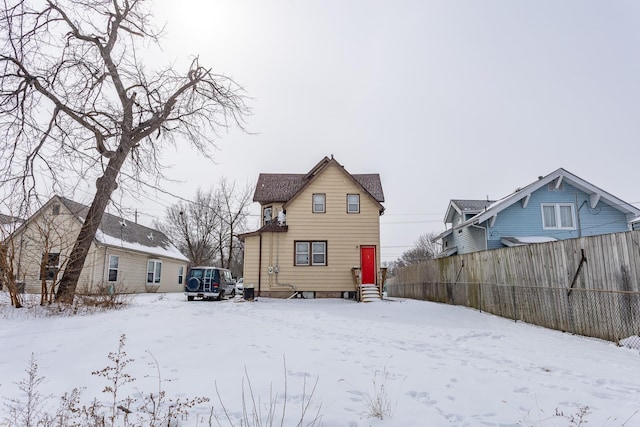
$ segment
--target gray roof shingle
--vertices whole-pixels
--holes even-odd
[[[450,201],[455,204],[459,208],[463,211],[476,211],[478,212],[483,210],[496,201],[482,200],[469,200],[455,199]]]
[[[108,213],[104,213],[99,229],[103,233],[116,239],[131,243],[138,244],[150,248],[161,248],[166,249],[174,246],[166,235],[159,231],[124,219]],[[69,199],[59,196],[60,200],[70,212],[80,220],[84,221],[89,209],[89,207]]]

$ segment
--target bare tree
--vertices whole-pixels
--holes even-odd
[[[18,223],[14,217],[4,215],[0,214],[0,287],[6,286],[10,297],[11,304],[16,308],[22,308],[22,303],[16,279],[17,275],[14,266],[16,265],[15,261],[16,253],[16,242],[12,235]]]
[[[231,269],[234,264],[234,260],[236,245],[240,243],[237,237],[238,233],[246,230],[246,222],[248,215],[248,207],[252,201],[252,188],[248,185],[241,189],[237,189],[235,182],[228,182],[224,177],[219,181],[216,193],[216,200],[220,206],[219,210],[222,224],[220,238],[220,247],[224,248],[220,258],[224,267]]]
[[[249,215],[248,208],[251,202],[251,193],[252,187],[248,186],[238,189],[235,182],[230,182],[222,178],[215,189],[207,191],[198,190],[195,199],[190,202],[180,202],[168,208],[163,222],[154,225],[159,229],[172,238],[179,249],[189,258],[192,265],[211,265],[216,264],[222,267],[231,269],[237,276],[241,270],[243,247],[235,235],[246,230],[246,221]]]
[[[414,247],[404,252],[396,262],[396,267],[402,267],[408,265],[416,264],[434,258],[440,251],[439,246],[434,239],[436,235],[435,233],[427,233],[420,236],[415,243]]]
[[[157,228],[168,235],[184,255],[188,257],[192,265],[211,265],[219,249],[216,245],[214,234],[220,226],[220,214],[213,209],[214,203],[213,190],[205,191],[198,189],[195,198],[192,202],[180,202],[167,208],[164,222],[154,224]]]
[[[0,10],[0,129],[3,135],[2,157],[3,183],[22,189],[27,195],[36,193],[37,184],[44,174],[55,181],[72,173],[81,179],[96,178],[96,192],[63,274],[56,296],[57,301],[68,303],[73,301],[79,277],[90,246],[112,193],[123,182],[122,169],[129,171],[125,176],[139,177],[144,173],[157,177],[163,169],[156,155],[169,144],[185,140],[207,157],[217,130],[231,123],[241,126],[244,114],[248,113],[242,89],[228,77],[215,74],[195,58],[182,75],[171,67],[147,72],[141,55],[141,43],[157,43],[159,34],[150,22],[152,17],[147,0],[5,0]]]

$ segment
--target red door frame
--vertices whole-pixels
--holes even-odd
[[[361,284],[366,284],[368,283],[377,284],[377,277],[376,270],[377,272],[376,247],[374,246],[361,246],[360,248],[361,262],[360,260],[361,276]]]

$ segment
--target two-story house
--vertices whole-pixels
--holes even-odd
[[[639,209],[569,172],[561,168],[530,184],[497,201],[485,200],[451,200],[445,215],[446,230],[437,237],[442,243],[442,251],[439,256],[447,256],[506,247],[627,231],[631,229],[631,222],[640,215]]]
[[[253,285],[258,295],[276,297],[290,297],[294,295],[310,297],[356,298],[359,284],[381,284],[380,254],[380,226],[379,217],[384,213],[384,196],[379,174],[351,174],[331,156],[324,158],[306,174],[275,174],[263,173],[259,175],[253,200],[260,203],[262,215],[261,226],[258,230],[240,236],[245,242],[244,283]]]

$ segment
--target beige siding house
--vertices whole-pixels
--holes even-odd
[[[117,291],[133,293],[150,292],[182,292],[188,261],[163,233],[123,219],[105,212],[95,238],[92,243],[78,285],[78,291]],[[24,283],[26,292],[40,293],[44,282],[50,290],[61,277],[71,251],[89,207],[55,195],[37,212],[12,233],[4,242],[12,256],[13,270],[17,281]]]
[[[260,174],[258,180],[253,200],[260,203],[262,214],[261,229],[240,236],[245,243],[244,280],[245,286],[253,284],[256,293],[263,296],[280,297],[301,296],[306,297],[359,298],[359,284],[370,284],[379,287],[382,281],[382,271],[380,267],[380,231],[379,218],[383,211],[384,196],[379,174],[351,174],[333,158],[326,157],[306,174]]]

